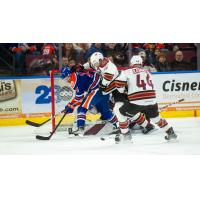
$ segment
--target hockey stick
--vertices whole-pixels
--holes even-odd
[[[63,120],[67,113],[66,111],[64,114],[57,125],[56,126],[52,132],[51,131],[49,136],[44,136],[36,135],[36,139],[43,140],[50,140],[50,139],[52,136],[56,131],[59,126]]]
[[[171,103],[160,108],[160,110],[162,110],[169,107],[170,106],[178,103],[184,101],[184,99],[179,99],[178,101],[174,102]]]
[[[26,124],[31,126],[38,127],[39,127],[45,124],[50,121],[57,116],[64,112],[66,110],[62,110],[62,111],[58,113],[54,116],[53,116],[41,123],[39,123],[28,120],[25,121]]]

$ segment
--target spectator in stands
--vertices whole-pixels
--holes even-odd
[[[187,50],[196,50],[196,48],[194,44],[195,43],[175,43],[176,47],[177,45],[178,50],[184,51]]]
[[[127,52],[128,48],[126,47],[128,47],[126,43],[125,44],[117,43],[106,43],[104,47],[105,55],[106,53],[107,57],[119,67],[123,67],[128,64],[128,57]]]
[[[155,47],[155,44],[153,43],[146,43],[143,45],[143,49],[153,51]]]
[[[74,60],[70,60],[69,62],[67,57],[62,57],[62,66],[63,68],[67,66],[71,68],[73,67],[73,71],[74,70],[81,69],[79,67],[80,67],[83,66],[78,64],[77,66]],[[82,68],[81,68],[82,71],[84,69]]]
[[[177,44],[176,44],[174,44],[173,49],[172,48],[173,52],[175,52],[179,50],[179,48]]]
[[[14,75],[15,70],[14,65],[14,55],[10,53],[8,49],[9,49],[9,44],[4,43],[0,43],[0,76],[9,76]]]
[[[153,65],[148,61],[147,56],[145,51],[140,51],[138,55],[140,55],[142,57],[143,61],[143,69],[145,69],[151,72],[156,72],[157,71],[155,67],[153,66],[155,65]]]
[[[35,47],[35,51],[29,51],[28,54],[31,55],[41,55],[41,51],[44,44],[45,43],[29,43],[27,44],[31,47]]]
[[[62,57],[62,67],[64,67],[68,65],[69,63],[68,58],[66,57]]]
[[[51,43],[44,43],[41,49],[41,55],[35,56],[33,58],[29,64],[28,69],[28,74],[31,75],[48,75],[50,70],[54,69],[58,69],[58,64],[57,55],[57,48],[55,44]]]
[[[158,56],[161,51],[167,51],[169,50],[165,49],[165,44],[163,43],[147,43],[143,45],[146,53],[147,54],[147,58],[150,63],[151,64],[155,65],[157,56]]]
[[[57,57],[58,53],[57,54],[58,46],[57,48],[56,44],[52,43],[45,43],[42,48],[42,53],[44,61],[49,62],[50,66],[49,64],[49,70],[52,69],[58,68],[58,61]]]
[[[170,68],[171,66],[171,71],[178,71],[187,70],[191,70],[191,66],[190,63],[189,63],[185,61],[184,60],[183,52],[179,50],[175,53],[175,58],[173,62],[171,63]]]
[[[152,64],[153,64],[153,60],[155,47],[155,43],[145,43],[143,46],[144,49],[146,54],[146,61],[147,59],[149,63]]]
[[[77,49],[79,51],[84,53],[84,55],[89,48],[90,48],[91,44],[89,43],[73,43],[75,49]]]
[[[83,55],[81,58],[78,50],[74,48],[73,43],[64,43],[62,47],[62,55],[63,57],[67,57],[69,62],[75,62],[76,64],[84,62],[83,61]]]
[[[90,43],[73,43],[73,46],[75,50],[76,50],[78,54],[77,53],[76,63],[79,64],[84,63],[84,57],[86,52],[89,48],[90,47]]]
[[[116,50],[116,47],[117,43],[107,43],[106,42],[105,47],[106,53],[108,58],[109,56],[113,61],[113,57]]]
[[[85,62],[87,62],[91,55],[95,52],[99,52],[103,54],[103,56],[107,56],[104,48],[104,44],[100,43],[93,43],[90,48],[86,51],[85,56]]]
[[[35,51],[36,51],[36,46],[34,45],[30,46],[26,43],[20,43],[16,44],[11,44],[10,48],[11,52],[15,55],[15,68],[16,72],[15,72],[17,76],[26,75],[27,75],[26,63],[25,62],[25,57],[27,53],[31,53]]]
[[[157,71],[161,72],[170,71],[170,69],[167,59],[166,55],[164,53],[160,53],[157,57],[155,65],[155,67],[157,70]]]
[[[56,53],[56,46],[52,43],[44,43],[44,44],[41,51],[42,51],[42,55],[44,56],[48,55],[46,56],[54,56]]]
[[[68,64],[69,67],[77,66],[74,60],[70,60]]]
[[[135,56],[136,53],[136,55],[141,51],[145,49],[142,48],[143,44],[141,43],[133,43],[131,44],[132,48],[132,52]]]
[[[129,65],[129,61],[128,52],[129,47],[128,43],[117,43],[115,46],[113,53],[113,62],[114,62],[116,66],[121,67],[127,67]]]
[[[167,43],[166,45],[170,51],[171,51],[175,52],[179,50],[182,51],[194,50],[195,52],[196,48],[196,47],[194,43]]]
[[[165,46],[167,46],[163,43],[156,43],[155,48],[156,49],[165,49]]]
[[[160,49],[161,48],[155,48],[153,52],[149,55],[149,59],[151,64],[155,65],[157,61],[157,58],[161,52]]]

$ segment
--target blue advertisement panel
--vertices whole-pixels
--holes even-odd
[[[51,90],[50,79],[25,79],[23,80],[22,81],[22,92],[23,90],[22,97],[22,112],[25,113],[47,113],[51,112]],[[69,84],[57,78],[56,80],[55,78],[55,99],[56,111],[60,111],[64,109],[65,105],[72,99],[74,95],[74,91],[71,88]]]

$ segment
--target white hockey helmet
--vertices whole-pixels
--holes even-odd
[[[140,55],[133,55],[130,61],[131,66],[138,65],[142,65],[143,63],[143,61]]]
[[[92,54],[90,58],[90,63],[92,67],[93,68],[97,70],[100,64],[100,61],[103,60],[104,57],[102,53],[98,52],[96,52]]]

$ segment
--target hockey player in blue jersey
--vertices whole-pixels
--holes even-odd
[[[109,121],[111,123],[117,128],[117,119],[116,117],[109,108],[109,94],[107,95],[103,95],[101,90],[99,87],[100,80],[100,76],[96,73],[90,72],[85,73],[83,72],[75,72],[75,70],[71,69],[67,66],[61,70],[63,80],[64,78],[69,82],[70,82],[72,87],[75,91],[75,96],[71,102],[67,104],[66,108],[65,108],[67,113],[71,113],[75,110],[73,109],[78,106],[77,111],[77,128],[72,132],[76,135],[82,136],[84,135],[84,131],[86,116],[87,111],[93,108],[94,107],[96,107],[97,111],[101,114],[101,119]]]

